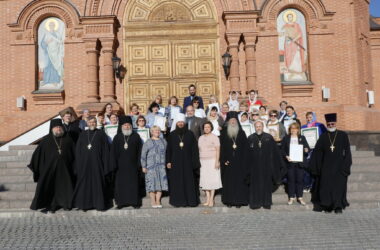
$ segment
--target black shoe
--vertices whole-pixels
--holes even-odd
[[[133,206],[134,209],[140,209],[141,206]]]
[[[119,210],[123,208],[123,206],[118,206],[115,208]]]
[[[54,214],[55,214],[56,210],[49,210],[49,213]]]
[[[342,212],[343,212],[341,208],[337,208],[337,210],[336,208],[334,212],[336,213],[334,214],[342,214]]]
[[[271,206],[263,206],[264,209],[269,209],[267,210],[271,209]]]
[[[227,205],[228,208],[231,208],[233,206],[231,205]]]
[[[49,210],[46,208],[39,211],[42,212],[40,213],[47,214]]]
[[[236,208],[241,208],[240,204],[239,206],[236,206]]]

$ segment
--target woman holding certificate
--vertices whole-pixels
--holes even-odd
[[[303,199],[303,183],[304,169],[307,163],[307,156],[310,149],[305,137],[300,134],[300,127],[298,123],[292,123],[289,127],[288,135],[283,138],[281,145],[283,155],[286,159],[287,163],[287,167],[288,173],[287,172],[288,186],[288,205],[292,205],[296,199],[302,205],[307,205]]]
[[[168,106],[165,109],[165,117],[167,118],[168,124],[169,129],[172,125],[173,120],[174,120],[179,113],[183,113],[182,107],[178,105],[178,98],[175,96],[173,96],[169,98]]]

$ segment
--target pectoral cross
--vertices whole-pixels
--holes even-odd
[[[334,151],[335,147],[336,146],[332,145],[330,147],[332,153]]]
[[[58,149],[58,152],[61,156],[61,149]]]
[[[260,140],[258,144],[259,146],[260,149],[262,145],[262,142]]]
[[[93,147],[92,146],[91,144],[87,144],[89,145],[87,146],[89,150]]]

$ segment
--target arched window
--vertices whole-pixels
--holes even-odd
[[[304,83],[309,82],[310,78],[309,74],[308,55],[306,24],[305,17],[299,10],[292,8],[284,9],[278,16],[277,21],[277,30],[279,34],[278,42],[279,42],[280,65],[281,83]]]
[[[65,25],[63,21],[55,17],[50,17],[43,20],[40,24],[38,28],[38,90],[63,90],[64,86],[64,51],[65,29]]]

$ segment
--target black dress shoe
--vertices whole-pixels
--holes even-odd
[[[134,209],[140,209],[141,206],[133,206]]]
[[[342,209],[340,208],[336,208],[338,209],[335,209],[334,213],[335,211],[335,214],[342,214]]]
[[[269,209],[267,210],[271,209],[271,206],[263,206],[264,209]]]
[[[231,208],[233,206],[231,205],[227,205],[228,208]]]

